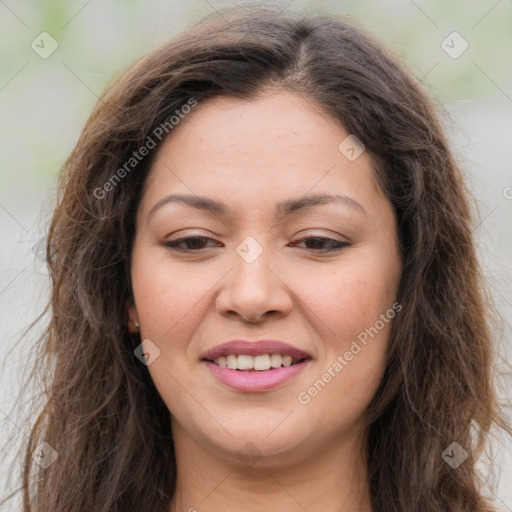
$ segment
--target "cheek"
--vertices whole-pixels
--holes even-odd
[[[197,286],[197,280],[187,278],[169,260],[161,248],[141,247],[135,246],[132,259],[131,276],[134,296],[143,340],[149,339],[159,348],[159,355],[147,368],[152,380],[168,409],[174,412],[179,411],[183,404],[178,398],[183,395],[183,390],[191,387],[188,378],[190,374],[189,362],[186,357],[188,343],[195,327],[194,318],[197,314],[198,300],[201,291]]]
[[[337,348],[355,338],[364,330],[374,325],[377,320],[391,307],[395,300],[397,291],[398,269],[396,263],[390,261],[386,262],[372,254],[355,253],[337,264],[335,269],[326,267],[322,272],[311,272],[309,280],[302,277],[297,281],[297,285],[300,289],[299,294],[309,309],[313,311],[324,324],[324,331],[328,338],[337,342]],[[379,325],[383,332],[389,330]]]
[[[323,367],[324,373],[320,374],[310,389],[315,396],[310,399],[319,413],[326,408],[331,408],[332,412],[340,414],[340,421],[347,426],[363,415],[379,386],[385,370],[387,350],[392,323],[400,308],[395,302],[397,293],[401,267],[398,256],[391,252],[381,251],[369,251],[366,255],[347,261],[334,272],[324,278],[324,288],[333,300],[324,302],[323,319],[335,333],[326,340],[326,359]],[[382,257],[383,254],[390,254],[388,258]]]
[[[187,324],[201,307],[201,298],[205,296],[215,280],[211,273],[202,274],[200,280],[197,273],[183,272],[183,267],[172,263],[161,248],[143,248],[134,250],[131,273],[132,283],[139,319],[144,328],[144,336],[162,338],[174,331],[174,336],[185,329]]]
[[[310,399],[313,408],[318,408],[318,414],[327,408],[341,415],[340,421],[346,426],[361,416],[373,397],[380,383],[385,369],[387,349],[392,322],[397,313],[393,307],[396,297],[400,267],[394,259],[386,260],[374,252],[363,255],[361,251],[356,257],[344,260],[336,269],[315,274],[315,286],[303,289],[304,297],[308,296],[307,305],[317,318],[316,324],[323,332],[325,353],[321,359],[321,367],[305,392],[302,403]],[[306,295],[308,289],[314,291]]]

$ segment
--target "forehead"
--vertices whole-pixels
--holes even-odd
[[[174,192],[222,197],[224,202],[269,202],[274,206],[278,198],[299,197],[311,193],[365,196],[379,193],[373,174],[372,160],[366,151],[351,162],[340,149],[340,145],[350,135],[340,123],[325,114],[311,101],[301,95],[283,90],[271,90],[252,100],[244,100],[221,96],[198,104],[173,130],[159,148],[145,187],[153,203],[161,199],[165,193]]]

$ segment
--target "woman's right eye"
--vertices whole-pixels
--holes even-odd
[[[185,252],[195,252],[208,247],[200,247],[204,242],[209,240],[214,241],[214,240],[208,237],[200,236],[194,236],[192,237],[185,237],[165,242],[164,245],[174,250]],[[181,244],[185,244],[188,246],[186,248],[182,247]]]

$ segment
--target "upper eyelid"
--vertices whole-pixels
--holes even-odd
[[[329,229],[317,227],[315,228],[304,228],[300,231],[304,231],[305,233],[301,235],[301,239],[306,237],[323,238],[330,238],[335,240],[337,236],[338,237],[342,237],[344,239],[336,241],[344,241],[349,242],[348,238],[340,233],[334,234],[321,234],[311,232],[317,230],[321,230],[330,231]],[[181,230],[186,232],[184,234],[174,239],[168,241],[175,241],[184,239],[189,238],[208,238],[213,240],[220,235],[213,234],[213,236],[209,234],[203,234],[199,232],[195,233],[196,232],[187,233],[186,230]],[[193,227],[188,229],[194,229]],[[165,241],[167,238],[165,236]]]
[[[209,240],[218,241],[214,238],[206,235],[198,234],[189,234],[185,235],[175,238],[176,239],[165,240],[165,242],[178,242],[193,238],[204,238]],[[325,235],[313,234],[309,233],[300,237],[298,240],[299,241],[310,238],[317,238],[336,241],[337,242],[343,242],[350,243],[345,240],[338,240],[330,236]]]

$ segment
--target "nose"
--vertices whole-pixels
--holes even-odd
[[[251,262],[245,260],[236,253],[233,258],[233,268],[222,281],[224,285],[217,297],[216,302],[217,311],[222,315],[238,319],[246,323],[260,323],[269,318],[280,318],[290,313],[293,303],[288,285],[276,269],[272,268],[272,259],[267,255],[269,251],[263,251],[258,258]]]

